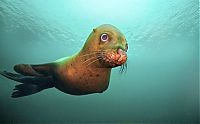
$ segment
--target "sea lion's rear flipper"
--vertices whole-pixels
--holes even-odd
[[[35,72],[32,70],[26,72],[24,76],[23,73],[27,71],[25,71],[21,74],[17,74],[4,71],[2,72],[0,72],[0,74],[12,80],[22,83],[23,84],[16,85],[14,90],[15,90],[12,95],[12,97],[17,98],[17,97],[21,97],[29,95],[34,94],[41,91],[45,89],[54,87],[54,81],[52,76],[46,76],[39,73]],[[32,73],[33,72],[35,73]],[[36,75],[33,75],[34,74]]]
[[[14,89],[14,92],[13,92],[11,97],[16,98],[30,95],[34,94],[43,90],[43,89],[47,89],[44,87],[42,87],[38,85],[32,84],[18,84],[20,85],[16,85]]]
[[[14,92],[13,92],[11,97],[15,98],[31,95],[37,93],[45,89],[54,87],[55,86],[51,84],[53,83],[49,83],[35,84],[24,83],[22,84],[16,85],[14,89]]]
[[[5,71],[1,72],[0,71],[1,76],[2,74],[3,76],[15,81],[22,83],[31,84],[40,85],[38,84],[48,83],[52,83],[54,82],[52,76],[29,76],[18,74],[13,73]]]
[[[51,75],[53,64],[51,63],[49,64],[34,65],[24,64],[19,64],[14,66],[14,70],[19,73],[23,75],[34,76],[47,76]]]

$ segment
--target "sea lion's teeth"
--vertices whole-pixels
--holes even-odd
[[[120,58],[118,59],[119,63],[123,58],[123,55],[120,55]]]

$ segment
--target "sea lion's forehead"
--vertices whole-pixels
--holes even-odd
[[[121,36],[121,37],[125,37],[121,31],[119,29],[112,25],[108,24],[103,24],[105,25],[102,25],[96,28],[97,31],[103,33],[109,32],[109,33],[113,34],[117,34]]]
[[[114,31],[120,32],[119,29],[112,25],[108,24],[103,24],[105,25],[102,25],[96,28],[97,30],[101,30]]]

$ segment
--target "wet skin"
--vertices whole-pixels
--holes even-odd
[[[111,69],[118,66],[124,66],[127,60],[127,56],[126,51],[127,53],[128,45],[125,36],[115,27],[111,25],[106,24],[100,26],[93,30],[87,39],[82,49],[77,53],[69,57],[63,58],[51,63],[39,65],[35,65],[23,64],[15,65],[14,70],[20,74],[20,75],[15,74],[6,72],[0,73],[4,76],[10,79],[20,82],[25,83],[21,85],[35,85],[36,89],[30,88],[30,90],[35,90],[32,92],[29,91],[22,89],[28,86],[20,87],[15,86],[17,91],[13,93],[13,97],[19,97],[27,95],[33,94],[47,88],[55,87],[61,91],[69,94],[76,95],[82,95],[94,93],[101,93],[107,89],[109,84]]]

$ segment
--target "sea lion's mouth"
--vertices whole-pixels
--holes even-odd
[[[127,55],[125,51],[120,48],[118,48],[118,50],[113,51],[113,50],[109,52],[106,52],[102,57],[102,59],[105,65],[107,65],[109,67],[115,67],[120,66],[126,62],[127,60]]]

